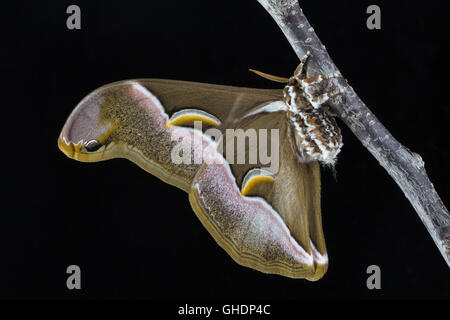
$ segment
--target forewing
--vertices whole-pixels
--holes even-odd
[[[155,79],[141,79],[111,83],[96,90],[83,99],[68,118],[59,138],[58,145],[63,152],[70,157],[82,161],[99,161],[114,158],[126,158],[134,162],[145,170],[166,182],[188,191],[192,180],[201,163],[193,158],[197,151],[204,148],[211,142],[200,133],[188,127],[168,125],[170,117],[176,112],[185,109],[199,110],[218,118],[221,124],[238,118],[241,113],[249,112],[256,106],[279,98],[281,90],[264,90],[206,84],[182,81]],[[174,161],[173,152],[177,148],[190,154],[189,161]],[[104,146],[95,152],[90,152],[83,146],[91,140],[96,140]]]

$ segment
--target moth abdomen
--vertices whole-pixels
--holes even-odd
[[[301,110],[295,113],[288,113],[288,118],[294,130],[296,137],[296,146],[302,161],[307,162],[316,160],[328,164],[334,164],[342,146],[342,138],[339,128],[334,118],[327,116],[324,110],[319,109],[317,110]]]

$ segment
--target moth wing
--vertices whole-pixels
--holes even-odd
[[[282,90],[265,90],[207,84],[183,81],[156,79],[138,79],[116,82],[103,86],[95,90],[83,99],[72,112],[62,130],[58,140],[59,147],[66,155],[77,160],[89,162],[106,160],[113,158],[125,158],[131,160],[145,170],[168,183],[188,191],[193,177],[201,164],[194,160],[177,163],[173,159],[173,148],[179,148],[192,155],[196,153],[195,149],[208,144],[207,140],[201,137],[198,144],[190,144],[188,138],[182,146],[177,139],[189,136],[193,141],[201,134],[189,128],[180,126],[169,126],[170,119],[176,112],[184,110],[200,110],[205,114],[218,119],[220,127],[248,112],[260,104],[279,99]],[[92,140],[98,141],[103,147],[93,153],[85,149],[85,143]],[[187,112],[183,119],[193,118]]]
[[[282,96],[282,90],[276,89],[260,89],[210,84],[196,82],[160,79],[143,79],[137,81],[155,95],[164,107],[165,111],[170,116],[174,113],[183,109],[197,109],[202,110],[218,118],[222,124],[229,124],[234,122],[268,102],[280,100]]]
[[[317,164],[298,164],[291,145],[290,129],[287,125],[285,111],[276,111],[280,104],[275,102],[281,98],[281,90],[265,90],[156,79],[143,79],[116,82],[97,89],[82,100],[69,117],[58,140],[59,148],[70,157],[82,161],[99,161],[114,158],[127,158],[157,177],[190,193],[190,200],[196,214],[221,246],[238,262],[264,272],[276,273],[297,278],[318,279],[326,271],[326,255],[320,221],[320,184]],[[172,115],[187,109],[188,113],[182,113],[181,124],[192,118],[219,119],[218,127],[223,131],[233,128],[253,128],[280,129],[280,167],[271,184],[254,183],[253,191],[260,197],[243,196],[239,190],[248,172],[265,164],[240,165],[216,164],[190,162],[174,163],[171,152],[180,144],[172,137],[200,137],[200,142],[184,144],[190,154],[210,146],[210,141],[201,133],[190,128],[169,125]],[[82,144],[92,139],[98,140],[102,147],[94,152],[86,151]],[[308,242],[310,236],[313,242]]]
[[[238,142],[228,149],[229,142],[238,138],[230,137],[231,132],[223,137],[221,148],[227,161],[220,163],[204,163],[197,173],[193,180],[189,196],[191,204],[198,217],[214,238],[229,254],[237,263],[268,273],[273,273],[295,278],[305,278],[309,280],[319,280],[327,270],[328,262],[321,220],[320,197],[320,170],[318,162],[304,163],[298,162],[293,143],[293,133],[284,110],[280,110],[280,103],[273,103],[260,108],[261,112],[253,111],[236,122],[228,129],[256,130],[267,129],[268,148],[273,153],[279,151],[279,165],[269,166],[258,157],[256,163],[249,163],[250,151],[250,143],[246,144],[244,152],[246,156],[245,163],[237,163],[237,158],[228,158],[230,153],[238,154]],[[279,137],[272,137],[269,132],[274,129],[279,131]],[[258,154],[264,141],[258,140]],[[249,180],[248,175],[257,172]],[[246,193],[254,196],[242,195]],[[272,160],[276,160],[272,154]]]

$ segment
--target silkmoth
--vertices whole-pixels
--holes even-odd
[[[187,192],[193,210],[203,225],[222,248],[238,263],[265,273],[271,273],[293,278],[303,278],[313,281],[320,279],[328,268],[328,259],[322,227],[320,200],[320,163],[333,165],[342,146],[342,137],[332,114],[325,106],[326,101],[338,91],[323,92],[323,81],[339,75],[333,74],[307,78],[305,68],[309,53],[306,54],[290,78],[282,78],[255,71],[259,75],[272,80],[286,83],[284,89],[257,89],[158,79],[131,80],[112,83],[99,88],[88,95],[79,103],[68,118],[58,138],[58,147],[69,157],[80,161],[91,162],[124,157],[163,181]],[[226,148],[234,138],[229,132],[233,130],[278,130],[277,139],[268,136],[269,143],[277,143],[279,158],[276,170],[267,170],[266,163],[260,160],[237,163],[230,161],[228,155],[237,152],[237,146]],[[178,148],[182,147],[194,154],[199,150],[209,150],[209,160],[175,163],[173,156],[174,148]],[[210,127],[221,133],[219,139],[213,139],[207,132]],[[245,159],[249,158],[252,145],[248,144],[244,148]],[[199,122],[203,125],[201,130],[194,126]]]

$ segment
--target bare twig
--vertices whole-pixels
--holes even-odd
[[[333,80],[335,86],[344,92],[331,101],[330,106],[385,169],[400,187],[413,206],[432,237],[450,268],[450,214],[443,204],[428,177],[424,168],[424,163],[421,157],[398,142],[380,122],[356,94],[343,77]],[[308,75],[335,73],[340,73],[304,15],[297,0],[257,0],[267,10],[280,27],[299,58],[301,58],[308,50],[312,53],[308,68]]]

